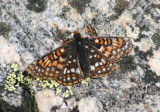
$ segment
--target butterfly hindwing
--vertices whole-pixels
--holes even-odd
[[[91,44],[87,44],[84,46],[88,46],[87,48],[91,49],[89,50],[88,51],[88,57],[90,68],[91,76],[89,77],[93,78],[102,77],[106,76],[111,73],[114,69],[115,63],[113,62],[114,61],[104,56],[103,53],[102,53],[99,51],[98,50],[96,47]]]

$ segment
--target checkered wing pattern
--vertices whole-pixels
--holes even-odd
[[[81,72],[79,65],[77,61],[77,58],[75,54],[72,57],[72,53],[70,51],[70,45],[68,42],[66,45],[62,45],[62,46],[47,54],[41,58],[35,61],[31,64],[30,64],[26,70],[29,74],[31,74],[34,78],[47,79],[53,79],[57,81],[59,83],[63,85],[71,85],[75,84],[79,82],[83,79],[83,75],[82,77]],[[72,50],[74,50],[73,48]]]
[[[121,58],[129,54],[131,51],[133,47],[133,45],[130,39],[126,37],[92,37],[94,38],[90,38],[92,45],[98,49],[98,51],[99,51],[106,57],[114,61],[115,62],[119,61]]]
[[[89,53],[89,58],[88,56],[89,61],[91,74],[91,78],[103,77],[106,76],[111,73],[114,69],[115,64],[114,61],[109,58],[105,57],[95,46],[91,45],[89,45],[90,50]]]
[[[109,74],[114,70],[114,67],[117,61],[119,61],[119,60],[130,52],[133,46],[131,42],[128,38],[114,37],[91,37],[87,38],[90,40],[90,46],[89,48],[91,49],[89,55],[90,68],[91,72],[91,77],[94,78],[107,76]]]

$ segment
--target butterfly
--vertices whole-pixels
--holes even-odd
[[[117,61],[118,62],[123,57],[127,55],[132,51],[133,45],[130,39],[129,38],[121,37],[103,37],[99,36],[87,37],[83,38],[79,32],[75,30],[74,35],[73,34],[74,39],[65,43],[61,46],[59,47],[35,61],[27,67],[26,71],[32,76],[36,78],[45,79],[43,80],[48,79],[52,80],[53,79],[59,83],[63,85],[72,85],[76,84],[80,82],[84,79],[88,77],[93,78],[104,77],[111,73],[114,69]]]

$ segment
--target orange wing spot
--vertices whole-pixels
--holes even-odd
[[[117,55],[118,60],[121,56],[119,55]]]
[[[117,40],[121,43],[123,43],[123,39],[119,39]]]
[[[99,39],[95,39],[94,41],[95,43],[99,43]]]
[[[41,65],[42,61],[41,59],[38,63]]]
[[[113,72],[114,68],[114,66],[112,69]]]
[[[123,53],[124,52],[120,51],[120,54],[123,55]]]
[[[72,85],[72,83],[68,83],[68,85]]]
[[[55,61],[53,62],[53,66],[57,66],[57,63],[59,62]]]
[[[106,67],[104,66],[100,67],[102,68]]]
[[[111,72],[112,71],[109,71],[109,75]]]
[[[111,52],[107,51],[103,54],[107,57],[111,54],[109,53]]]
[[[111,44],[111,39],[107,39],[108,46],[109,45]]]
[[[98,75],[98,77],[103,77],[103,75]]]
[[[98,53],[97,58],[100,58],[100,55]]]
[[[121,47],[122,45],[122,43],[120,42],[118,42],[118,47]]]
[[[95,69],[98,70],[100,70],[100,68]]]
[[[49,56],[52,61],[53,59],[53,55],[52,54]]]
[[[42,61],[41,59],[38,63],[39,63],[43,68],[45,63],[43,62]]]
[[[100,39],[100,44],[103,44],[104,43],[103,39]]]
[[[108,46],[107,49],[110,53],[112,50],[113,50],[111,46]]]
[[[33,73],[30,75],[35,76]]]
[[[76,74],[72,74],[72,76],[76,76]]]
[[[108,64],[105,66],[108,67]]]
[[[58,74],[54,74],[55,78],[56,77],[60,76]]]
[[[117,47],[115,46],[113,46],[113,49],[117,49]]]
[[[77,81],[72,82],[75,84],[79,82]]]
[[[44,79],[48,79],[45,75],[43,78]]]
[[[62,69],[63,67],[63,65],[59,63],[57,66],[57,68]]]
[[[66,65],[67,66],[69,66],[68,62]]]
[[[93,78],[97,78],[97,76],[92,76],[94,75],[90,76]]]
[[[107,73],[103,75],[105,76],[109,75],[107,74]]]
[[[59,79],[57,82],[61,84],[62,84],[62,83]]]
[[[46,72],[43,74],[48,75],[48,71],[44,71]]]
[[[49,63],[48,66],[51,67],[52,65],[52,63]]]
[[[44,63],[39,64],[43,67],[44,67]]]
[[[63,79],[67,78],[65,77],[67,76],[63,76]]]
[[[58,51],[56,52],[59,57],[61,55],[60,50],[56,50]]]
[[[49,76],[53,77],[53,73],[50,73]]]

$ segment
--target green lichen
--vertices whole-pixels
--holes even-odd
[[[89,77],[87,78],[81,82],[81,83],[86,85],[88,88],[88,81],[91,79]]]
[[[29,87],[29,86],[33,81],[33,79],[29,76],[24,76],[20,70],[18,70],[18,65],[14,63],[11,66],[12,72],[7,74],[9,75],[6,77],[5,84],[5,89],[11,92],[12,91],[16,90],[20,85],[21,84],[25,85],[25,86]],[[57,95],[59,95],[65,98],[72,97],[74,94],[72,90],[72,86],[63,86],[58,83],[54,80],[41,80],[38,78],[34,81],[36,81],[39,87],[44,88],[50,88],[55,89],[56,96]],[[88,80],[91,78],[88,78],[86,79],[81,82],[87,86],[88,86]]]
[[[30,85],[32,81],[33,80],[29,77],[24,77],[21,71],[19,70],[18,69],[18,65],[14,63],[11,65],[12,72],[10,73],[8,73],[8,74],[5,81],[5,85],[4,89],[5,89],[11,92],[17,89],[20,85],[21,84]]]

